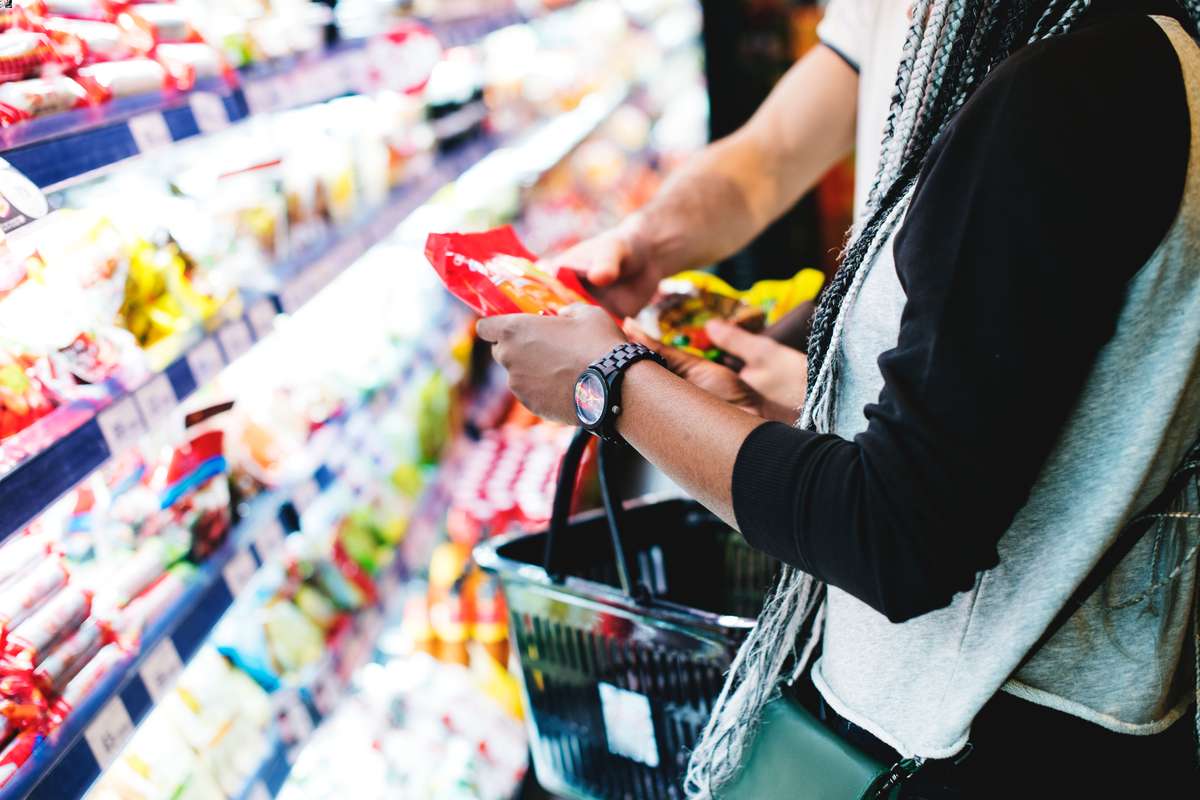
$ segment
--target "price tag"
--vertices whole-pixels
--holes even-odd
[[[257,566],[253,557],[248,550],[242,549],[234,555],[224,569],[222,574],[231,594],[235,597],[241,593],[250,582],[257,570]]]
[[[221,97],[215,93],[207,92],[195,92],[190,95],[189,103],[198,127],[201,132],[207,134],[227,128],[230,123],[227,109]]]
[[[274,303],[270,299],[263,298],[253,304],[248,311],[249,322],[256,338],[260,340],[269,335],[273,330],[277,313]]]
[[[101,769],[106,770],[117,757],[125,743],[134,731],[134,725],[122,701],[117,697],[110,701],[93,720],[85,732],[85,739]]]
[[[243,320],[237,320],[226,325],[218,331],[218,337],[225,356],[226,363],[230,363],[239,358],[251,349],[254,340],[249,325]]]
[[[127,124],[131,134],[138,148],[139,152],[146,153],[161,149],[170,145],[173,141],[169,128],[163,115],[157,111],[138,115],[129,119]]]
[[[313,729],[313,718],[297,692],[293,690],[282,690],[275,693],[275,718],[281,740],[288,746],[304,742],[311,736]]]
[[[302,513],[310,506],[320,493],[320,488],[315,479],[309,479],[299,484],[293,492],[292,497],[292,502],[298,511]]]
[[[205,338],[187,354],[187,361],[198,387],[203,386],[217,376],[224,367],[224,363],[217,342],[211,338]]]
[[[278,520],[272,520],[260,529],[255,542],[260,558],[264,563],[274,560],[285,547],[286,538],[282,526]]]
[[[135,393],[136,400],[148,428],[153,429],[173,412],[178,404],[178,399],[168,376],[164,373],[159,373]]]
[[[246,800],[272,800],[272,795],[262,781],[257,781],[248,793]]]
[[[118,454],[132,446],[145,431],[145,426],[137,405],[133,397],[126,396],[118,400],[112,405],[100,412],[97,421],[110,454]]]
[[[147,691],[154,703],[158,704],[171,689],[183,670],[183,664],[171,640],[166,638],[145,659],[139,671],[141,677]]]

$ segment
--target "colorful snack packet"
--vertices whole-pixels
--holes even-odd
[[[52,644],[68,635],[88,618],[91,607],[91,593],[68,584],[9,634],[5,642],[4,651],[5,660],[14,668],[31,671]]]
[[[485,232],[470,234],[431,234],[427,239],[425,255],[449,291],[483,317],[520,312],[554,316],[564,308],[575,303],[598,304],[587,293],[572,270],[563,268],[553,276],[536,266],[537,257],[523,246],[510,225]]]
[[[68,576],[65,566],[56,558],[49,558],[26,576],[15,581],[0,594],[0,635],[6,638],[17,626],[31,615],[38,607],[66,584]]]
[[[28,759],[42,738],[38,732],[31,730],[26,730],[18,734],[0,753],[0,788],[6,785],[11,778]]]
[[[62,692],[54,702],[50,710],[50,718],[53,725],[60,725],[78,705],[92,693],[101,680],[122,664],[127,658],[127,652],[116,643],[111,643],[100,649],[96,654],[63,688]]]

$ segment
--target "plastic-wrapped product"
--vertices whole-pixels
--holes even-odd
[[[60,112],[93,104],[102,98],[92,95],[78,82],[64,75],[12,81],[0,84],[0,124],[12,124],[31,118]]]
[[[0,550],[0,588],[5,587],[8,582],[20,575],[24,574],[29,566],[38,559],[48,555],[48,545],[43,537],[30,533],[26,533],[6,540]]]
[[[4,654],[6,662],[18,669],[32,669],[46,654],[51,645],[67,636],[85,621],[90,613],[91,603],[91,593],[69,585],[62,589],[23,622],[10,632],[5,641]]]
[[[49,599],[66,584],[68,577],[67,569],[57,557],[47,557],[41,564],[26,575],[10,583],[0,594],[0,632],[5,638],[22,622],[30,617],[36,609]]]
[[[41,736],[33,730],[27,730],[17,734],[13,740],[0,751],[0,787],[4,786],[28,759],[37,745],[41,740]]]
[[[596,303],[588,295],[573,272],[561,268],[555,277],[536,267],[536,257],[521,244],[510,226],[475,234],[430,234],[425,247],[426,256],[450,292],[482,316],[524,312],[551,315],[574,303]]]
[[[79,81],[85,85],[95,87],[95,92],[107,99],[117,98],[161,90],[168,86],[168,73],[160,63],[148,58],[135,58],[127,60],[103,62],[81,67],[76,74]]]
[[[51,383],[47,379],[48,365],[30,356],[7,351],[0,345],[0,441],[25,429],[41,418],[50,414],[60,403],[59,397],[51,388]]]
[[[174,87],[182,92],[191,89],[197,80],[222,77],[232,80],[233,76],[218,51],[206,43],[160,44],[155,50],[155,57],[165,69]]]
[[[92,693],[102,680],[120,666],[128,657],[128,653],[115,642],[102,647],[64,687],[54,702],[51,710],[52,720],[55,724],[59,724],[68,717],[70,713]]]
[[[56,58],[54,45],[49,36],[40,32],[13,28],[0,33],[0,82],[16,81],[36,77],[44,66]]]
[[[82,622],[76,630],[52,648],[34,669],[34,679],[42,691],[50,695],[59,695],[69,681],[94,657],[107,642],[109,634],[103,625],[95,618],[89,617]]]

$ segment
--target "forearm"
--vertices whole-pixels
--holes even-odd
[[[653,200],[628,222],[630,235],[636,242],[635,249],[665,273],[707,265],[737,252],[811,189],[830,167],[849,152],[854,138],[858,76],[841,58],[824,46],[818,46],[791,68],[749,122],[732,135],[714,143],[671,176]]]
[[[622,410],[617,431],[644,457],[659,468],[688,493],[732,526],[737,527],[733,509],[731,477],[740,447],[750,432],[763,423],[762,419],[740,410],[718,399],[652,362],[644,361],[630,367],[622,386]]]

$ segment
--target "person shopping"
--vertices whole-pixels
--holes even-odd
[[[1163,0],[918,0],[911,8],[883,0],[834,0],[820,30],[824,44],[792,68],[750,123],[678,171],[644,210],[560,259],[584,272],[610,309],[633,314],[663,276],[732,254],[783,211],[859,138],[859,212],[838,272],[819,300],[806,357],[765,346],[750,375],[667,351],[669,370],[650,357],[601,309],[575,306],[559,317],[504,316],[478,323],[518,398],[537,414],[623,439],[746,538],[788,565],[737,659],[688,769],[688,796],[720,799],[746,761],[764,706],[794,681],[839,736],[884,760],[913,758],[924,764],[904,787],[905,797],[1155,797],[1200,797],[1193,706],[1197,691],[1197,525],[1165,525],[1142,538],[1062,627],[1053,623],[1132,519],[1160,496],[1200,434],[1200,51],[1194,39],[1200,3]],[[620,379],[620,403],[597,405],[585,369],[594,362]],[[1195,487],[1176,499],[1180,520],[1198,509]],[[869,104],[881,81],[893,98],[885,113]]]

